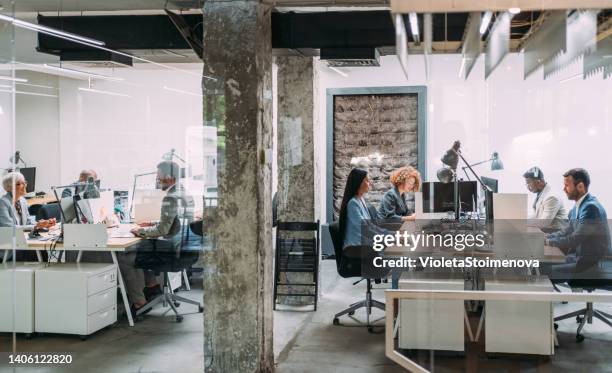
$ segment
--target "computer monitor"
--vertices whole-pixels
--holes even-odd
[[[482,176],[481,179],[484,185],[488,186],[493,193],[497,193],[498,191],[498,181],[499,180],[491,178]]]
[[[30,193],[35,191],[36,169],[35,167],[23,167],[25,168],[20,168],[19,171],[24,177],[27,183],[26,192],[26,193]]]
[[[430,213],[435,213],[452,212],[455,210],[454,191],[454,183],[430,182],[425,182],[422,189],[423,195],[423,212]],[[478,186],[476,181],[460,181],[458,184],[459,198],[461,211],[473,211],[475,203],[477,199],[477,194]]]

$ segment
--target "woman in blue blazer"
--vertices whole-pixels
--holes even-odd
[[[364,196],[370,189],[370,180],[366,171],[358,168],[353,168],[348,176],[340,209],[339,223],[340,229],[343,239],[343,248],[350,246],[358,246],[369,245],[368,239],[362,238],[362,229],[366,229],[371,232],[386,234],[386,230],[378,227],[375,223],[379,216],[372,216],[371,211],[375,213],[376,209],[371,209],[369,204],[365,200]]]
[[[419,172],[411,166],[402,167],[391,173],[390,180],[393,185],[384,195],[379,206],[378,214],[381,219],[386,219],[399,222],[404,221],[409,221],[415,219],[414,211],[408,208],[405,198],[406,193],[410,193],[417,192],[420,187],[421,180]]]

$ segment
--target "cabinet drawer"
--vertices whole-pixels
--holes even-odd
[[[99,311],[110,307],[116,305],[116,286],[100,293],[95,294],[88,297],[88,306],[87,308],[88,312],[88,316]]]
[[[105,272],[101,274],[93,276],[88,279],[88,296],[95,294],[108,289],[112,287],[116,287],[117,283],[117,273],[116,269],[111,271]]]
[[[103,310],[88,316],[88,333],[86,334],[91,334],[117,321],[117,309],[115,305],[111,307]]]

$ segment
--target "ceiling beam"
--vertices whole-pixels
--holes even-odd
[[[421,13],[467,12],[482,11],[504,11],[510,8],[516,7],[524,11],[558,10],[569,9],[605,9],[610,7],[610,0],[413,0],[409,1],[403,0],[390,0],[391,13],[408,13],[412,12]]]

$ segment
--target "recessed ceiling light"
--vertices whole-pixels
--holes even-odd
[[[520,13],[521,11],[521,9],[517,7],[512,7],[508,9],[508,13],[509,11],[510,13],[515,15]]]

